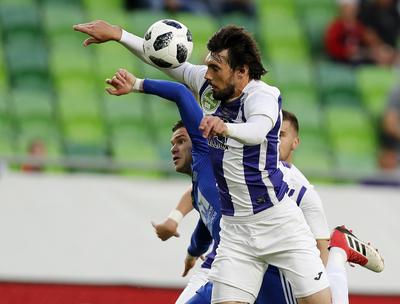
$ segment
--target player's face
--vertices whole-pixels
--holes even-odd
[[[289,120],[283,120],[283,121],[280,133],[280,144],[279,148],[280,156],[280,160],[285,161],[291,161],[291,155],[292,151],[294,151],[299,143],[299,138],[297,133],[295,129],[292,125]]]
[[[229,65],[228,60],[228,50],[224,50],[218,53],[209,53],[206,59],[206,64],[208,67],[205,77],[209,82],[212,87],[213,91],[213,96],[215,100],[225,101],[230,99],[234,97],[235,91],[235,80],[234,82],[235,73]]]
[[[173,134],[171,139],[171,143],[172,147],[171,150],[173,162],[176,170],[178,172],[187,174],[191,174],[191,168],[192,156],[191,154],[192,144],[186,128],[183,127],[176,130]]]

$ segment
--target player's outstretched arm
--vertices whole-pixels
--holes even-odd
[[[82,45],[87,46],[91,44],[96,44],[103,43],[109,41],[120,41],[122,34],[122,29],[118,26],[109,24],[109,23],[103,20],[97,20],[86,23],[78,24],[73,26],[73,30],[87,34],[90,37],[85,40]]]
[[[144,92],[148,94],[152,94],[167,99],[176,103],[183,122],[191,138],[193,145],[193,147],[200,151],[207,152],[208,154],[208,143],[202,136],[199,130],[199,126],[203,115],[202,111],[191,91],[182,84],[175,82],[159,80],[152,80],[148,79],[144,80],[136,78],[135,76],[124,69],[119,69],[111,79],[106,79],[107,84],[111,85],[111,87],[106,89],[109,94],[118,96],[127,94],[133,91],[137,91]]]
[[[190,187],[183,195],[175,209],[171,211],[166,220],[162,223],[158,224],[152,223],[153,226],[158,237],[163,241],[165,241],[174,236],[179,238],[179,234],[177,230],[180,222],[186,214],[193,210],[193,207],[191,195],[192,188]]]
[[[73,30],[89,35],[89,38],[85,39],[83,45],[87,46],[91,44],[100,44],[109,41],[117,41],[126,48],[138,58],[147,64],[151,65],[178,81],[183,82],[190,86],[193,91],[198,91],[204,80],[203,77],[204,76],[206,67],[193,65],[187,62],[174,69],[165,69],[155,66],[145,55],[143,49],[143,38],[142,38],[122,29],[120,26],[111,24],[103,20],[96,20],[86,23],[77,24],[73,26]]]

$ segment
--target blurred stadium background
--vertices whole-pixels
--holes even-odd
[[[144,180],[149,182],[145,186],[156,191],[168,191],[158,184],[173,183],[177,194],[169,193],[165,206],[155,210],[157,206],[153,206],[140,229],[149,230],[148,237],[154,238],[148,220],[153,218],[161,220],[179,197],[183,182],[170,179],[177,176],[171,168],[169,149],[170,127],[179,118],[175,107],[167,103],[153,102],[154,97],[143,95],[131,95],[127,97],[115,97],[106,95],[104,80],[121,67],[134,71],[140,77],[165,78],[164,74],[142,63],[116,42],[85,48],[81,45],[86,36],[71,30],[74,24],[101,18],[142,36],[149,25],[162,18],[172,18],[183,22],[192,32],[195,46],[190,62],[200,63],[205,55],[207,39],[222,25],[230,23],[241,24],[255,34],[262,50],[264,62],[269,71],[264,80],[281,88],[285,109],[295,112],[300,120],[302,144],[296,153],[294,162],[312,181],[327,184],[339,190],[342,184],[361,192],[365,189],[354,187],[355,183],[382,178],[377,165],[378,139],[378,123],[386,102],[388,92],[399,81],[397,70],[370,65],[355,68],[330,62],[323,52],[323,35],[326,25],[336,14],[336,3],[332,0],[258,0],[257,5],[258,19],[246,17],[238,13],[227,14],[217,19],[211,16],[185,13],[170,14],[145,10],[125,11],[122,0],[0,0],[0,172],[0,212],[10,223],[9,227],[3,223],[5,244],[13,244],[13,219],[18,218],[30,202],[28,193],[49,202],[76,190],[75,183],[81,182],[86,185],[99,178],[102,182],[92,187],[109,187],[103,181],[139,184]],[[121,282],[132,287],[99,287],[92,278],[75,281],[73,275],[64,280],[59,277],[45,276],[16,273],[7,259],[3,259],[0,270],[0,303],[171,303],[185,281],[178,281],[168,285],[168,275],[165,280],[133,281],[128,276]],[[188,236],[171,246],[155,241],[153,248],[160,256],[167,245],[170,250],[168,259],[183,261],[183,255],[176,257],[174,247],[185,248]],[[29,145],[38,138],[44,143],[47,153],[44,158],[36,159],[29,155]],[[17,171],[25,164],[40,164],[44,169],[44,176],[25,176]],[[361,296],[350,303],[400,303],[397,297],[378,298]],[[159,286],[176,288],[160,290],[161,297],[157,298],[157,291],[132,286]],[[378,295],[389,294],[400,295],[400,288],[395,288],[374,292]],[[399,202],[399,190],[392,190],[386,200]],[[20,223],[24,228],[35,222],[30,217]],[[143,198],[134,193],[129,192],[134,204]],[[47,208],[41,205],[39,218],[45,218]],[[83,201],[79,191],[70,200]],[[388,204],[394,215],[399,209],[393,204]],[[74,283],[88,282],[80,290]],[[398,250],[398,241],[387,246]],[[13,255],[13,248],[7,248],[8,258]],[[68,184],[73,180],[70,190],[60,185]],[[9,206],[20,206],[14,214]],[[165,203],[146,201],[148,205]],[[59,204],[68,209],[68,202]],[[37,189],[30,189],[27,185],[34,185]],[[369,293],[362,289],[358,293]],[[157,186],[152,185],[155,177]],[[53,238],[49,232],[47,239]]]

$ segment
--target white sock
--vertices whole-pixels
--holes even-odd
[[[347,275],[345,266],[347,261],[347,256],[346,252],[342,249],[337,247],[331,247],[329,253],[326,269],[331,291],[333,304],[349,304],[348,295],[348,290]]]

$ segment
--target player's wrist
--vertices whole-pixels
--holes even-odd
[[[171,211],[167,218],[172,220],[176,222],[177,224],[178,226],[179,224],[183,218],[183,216],[182,212],[176,209],[175,209]]]
[[[142,92],[143,90],[143,81],[145,80],[138,78],[136,78],[135,81],[132,86],[131,91],[132,92]]]
[[[122,28],[118,28],[120,29],[120,34],[119,39],[116,40],[116,41],[124,43],[125,41],[125,43],[129,41],[129,33]]]

